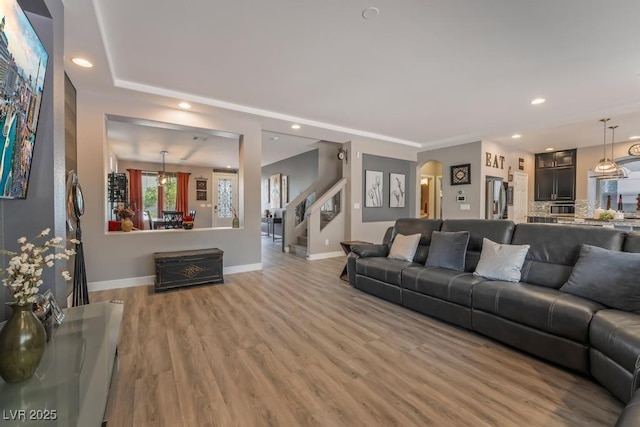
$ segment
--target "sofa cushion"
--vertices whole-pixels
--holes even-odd
[[[595,311],[605,308],[601,304],[553,289],[524,283],[518,283],[499,281],[485,281],[474,285],[472,305],[474,310],[480,310],[558,336],[570,339],[581,343],[588,344],[588,326]]]
[[[356,262],[356,272],[358,275],[362,275],[382,281],[393,285],[400,286],[401,282],[401,273],[405,268],[413,266],[418,266],[419,264],[401,260],[389,258],[375,257],[370,258],[359,258]]]
[[[351,246],[351,252],[352,252],[361,257],[387,257],[389,253],[389,247],[384,244],[360,244]]]
[[[443,222],[442,227],[442,231],[450,232],[461,231],[470,231],[470,237],[467,249],[465,264],[465,271],[472,272],[474,271],[479,260],[482,248],[483,238],[487,238],[498,243],[511,243],[513,233],[515,226],[513,222],[505,220],[462,219],[448,219]]]
[[[521,269],[527,253],[529,249],[529,245],[512,245],[496,243],[484,237],[483,242],[483,247],[477,267],[474,274],[488,279],[509,281],[512,282],[519,282],[521,277]]]
[[[529,244],[530,248],[523,266],[521,280],[524,282],[558,289],[567,281],[578,258],[582,244],[586,244],[613,250],[621,250],[624,240],[625,232],[606,228],[583,226],[566,226],[551,224],[522,223],[516,226],[511,244]]]
[[[428,254],[432,233],[434,231],[439,231],[442,225],[442,220],[436,219],[401,218],[397,220],[394,226],[391,240],[395,239],[395,235],[402,234],[407,235],[419,233],[422,235],[414,257],[414,262],[424,265]]]
[[[640,311],[640,284],[637,280],[640,276],[640,254],[608,250],[589,245],[583,245],[577,262],[568,280],[559,290],[593,300],[610,307],[626,311]]]
[[[441,268],[414,267],[410,267],[403,270],[402,275],[402,287],[408,290],[438,298],[447,301],[456,303],[467,307],[471,307],[471,301],[472,287],[477,284],[485,280],[470,273]]]
[[[425,265],[428,267],[438,267],[460,271],[464,271],[465,267],[465,258],[470,234],[468,231],[452,232],[445,232],[433,231],[430,248]]]
[[[640,316],[636,314],[613,309],[607,309],[596,312],[593,317],[590,327],[589,335],[591,346],[595,348],[630,372],[635,372],[637,362],[640,355]]]
[[[408,261],[412,261],[419,243],[422,234],[417,233],[410,235],[397,234],[394,239],[390,249],[388,257],[390,258]]]
[[[640,252],[640,232],[629,232],[625,237],[623,248],[624,252],[631,252],[636,253]]]

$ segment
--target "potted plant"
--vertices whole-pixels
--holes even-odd
[[[190,215],[184,215],[183,218],[182,225],[185,230],[189,230],[193,228],[194,226],[194,217]]]
[[[42,274],[45,267],[53,267],[56,259],[68,259],[75,254],[75,250],[66,248],[60,243],[64,240],[60,237],[54,237],[37,246],[36,241],[49,234],[50,229],[46,228],[30,242],[23,236],[16,241],[20,244],[20,250],[16,252],[2,249],[0,253],[11,257],[6,268],[0,270],[3,285],[8,289],[13,301],[8,303],[13,309],[12,315],[0,332],[0,375],[7,382],[18,382],[30,378],[35,372],[44,352],[46,336],[44,327],[33,312],[33,307],[39,288],[43,283]],[[71,280],[71,276],[68,271],[61,271],[65,280]],[[53,253],[56,248],[65,249],[57,253]],[[78,240],[72,239],[71,243],[78,244]]]
[[[131,219],[135,214],[135,210],[129,207],[123,207],[115,209],[116,216],[122,220],[121,224],[121,228],[123,232],[130,232],[133,228],[133,223]]]

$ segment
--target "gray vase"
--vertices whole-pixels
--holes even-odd
[[[31,303],[21,305],[14,303],[9,303],[13,310],[12,314],[0,333],[0,375],[8,384],[23,381],[33,376],[42,358],[45,347],[46,335],[44,327],[33,312]]]

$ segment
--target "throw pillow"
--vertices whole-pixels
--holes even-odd
[[[515,282],[519,282],[521,277],[521,270],[530,246],[531,245],[519,245],[499,244],[483,237],[483,244],[480,257],[474,274],[488,279]]]
[[[394,239],[390,249],[388,257],[390,258],[399,259],[412,262],[422,234],[418,233],[411,235],[407,235],[397,234]]]
[[[465,267],[465,258],[470,236],[470,232],[466,231],[454,232],[447,232],[433,231],[427,259],[425,265],[427,267],[437,267],[460,271],[464,271]]]
[[[594,246],[583,244],[578,259],[568,280],[559,290],[565,292],[592,300],[613,308],[628,311],[640,311],[640,285],[637,280],[640,275],[640,253],[632,253],[610,250]]]

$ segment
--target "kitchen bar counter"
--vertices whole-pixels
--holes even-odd
[[[628,231],[640,230],[640,220],[636,219],[614,220],[597,220],[589,218],[576,218],[572,219],[568,218],[558,218],[557,222],[558,224],[573,225],[578,225],[597,226],[618,229]]]

